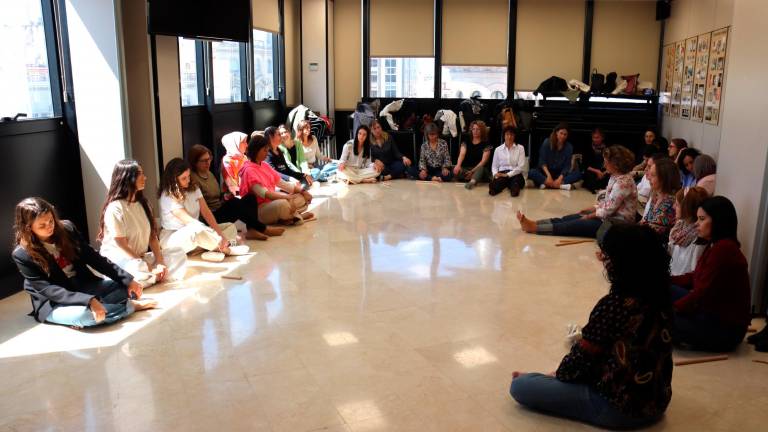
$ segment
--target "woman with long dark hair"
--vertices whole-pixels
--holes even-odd
[[[679,170],[681,178],[681,183],[683,188],[692,187],[696,185],[696,179],[694,173],[694,161],[701,155],[700,151],[692,147],[688,147],[680,151],[676,160]]]
[[[560,123],[553,130],[550,136],[544,140],[540,148],[538,158],[538,167],[530,170],[528,177],[534,182],[535,186],[541,188],[559,189],[570,190],[573,184],[581,179],[581,173],[577,170],[572,170],[573,145],[567,141],[569,134],[568,124]]]
[[[343,147],[339,163],[337,174],[338,177],[350,184],[363,183],[375,183],[380,173],[376,166],[371,159],[371,147],[370,143],[371,133],[370,129],[364,125],[360,125],[355,134],[355,139],[347,142]]]
[[[518,403],[535,410],[584,422],[608,429],[638,428],[653,423],[661,418],[671,400],[672,356],[672,338],[670,334],[673,314],[669,294],[669,256],[657,235],[648,227],[626,224],[616,224],[608,230],[601,243],[597,257],[602,261],[610,287],[608,294],[598,301],[582,331],[582,336],[563,359],[556,372],[550,375],[514,372],[510,391],[512,396]]]
[[[716,196],[703,201],[697,212],[697,225],[698,235],[707,245],[693,272],[672,278],[672,295],[676,315],[673,335],[675,342],[689,349],[718,352],[733,351],[743,340],[750,322],[751,293],[747,262],[741,250],[737,237],[737,213],[732,203],[726,197]]]
[[[161,250],[154,218],[150,205],[143,193],[147,181],[142,168],[136,160],[125,159],[118,162],[113,169],[109,191],[100,216],[98,238],[101,242],[100,253],[133,275],[135,280],[146,287],[163,280],[168,273],[175,279],[183,278],[183,269],[187,258],[180,248]]]
[[[162,230],[159,237],[162,248],[179,247],[188,253],[199,247],[209,251],[220,251],[227,255],[231,253],[230,246],[237,243],[237,231],[235,226],[230,223],[218,224],[213,214],[208,207],[198,186],[191,181],[191,171],[188,163],[181,158],[174,158],[169,161],[162,175],[158,193],[161,213],[160,215]],[[206,222],[208,227],[199,220],[201,215]]]
[[[53,206],[41,198],[26,198],[17,204],[15,211],[15,249],[11,255],[24,279],[24,289],[30,294],[33,308],[31,315],[38,321],[81,328],[111,323],[122,319],[137,311],[156,307],[156,301],[149,299],[142,299],[143,287],[127,272],[97,253],[80,235],[75,226],[69,221],[59,219]],[[89,266],[111,280],[98,278],[90,271]]]
[[[399,150],[397,144],[394,140],[393,136],[383,130],[381,123],[376,119],[371,122],[370,128],[372,134],[370,138],[371,146],[371,158],[378,167],[381,174],[381,180],[386,181],[404,177],[407,169],[411,166],[411,160],[402,154]]]
[[[654,161],[650,167],[647,174],[651,189],[651,195],[646,207],[640,223],[648,225],[663,237],[667,238],[669,231],[675,223],[676,219],[676,214],[674,209],[675,199],[675,194],[680,188],[680,181],[677,169],[674,163],[671,159],[664,157]]]

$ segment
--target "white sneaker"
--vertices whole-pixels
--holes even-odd
[[[250,248],[246,245],[236,245],[230,247],[230,251],[229,255],[235,256],[244,255],[248,253]]]
[[[539,186],[539,189],[543,190],[546,189],[546,185],[542,184]]]
[[[201,259],[211,262],[221,262],[225,259],[225,254],[221,252],[213,251],[209,251],[201,254]]]
[[[563,184],[565,185],[561,185],[560,188],[562,190],[566,190],[568,191],[572,189],[572,185],[570,184]]]

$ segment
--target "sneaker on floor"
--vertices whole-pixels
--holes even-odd
[[[543,190],[546,189],[546,185],[542,184],[539,186],[539,189]]]
[[[560,186],[561,191],[562,190],[564,190],[568,191],[572,189],[572,185],[570,184],[564,184]]]
[[[521,189],[519,185],[518,184],[514,184],[510,187],[510,191],[511,197],[517,197],[520,195]]]

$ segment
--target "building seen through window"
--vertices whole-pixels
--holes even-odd
[[[441,76],[442,75],[441,97],[446,98],[451,98],[478,97],[486,99],[504,99],[507,86],[507,67],[501,66],[442,66]]]
[[[243,102],[241,68],[240,43],[227,41],[221,42],[212,42],[212,56],[214,99],[214,103],[228,103]]]
[[[370,58],[370,97],[418,97],[429,98],[434,97],[434,58]]]
[[[254,99],[258,101],[268,99],[276,99],[274,82],[275,70],[273,39],[274,37],[273,33],[253,29],[253,60],[254,82]]]

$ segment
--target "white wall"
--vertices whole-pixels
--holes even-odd
[[[156,36],[157,72],[159,103],[158,113],[160,117],[163,163],[167,164],[172,158],[179,157],[183,158],[182,131],[180,99],[180,84],[178,38],[170,36],[161,36]]]
[[[733,17],[734,0],[674,0],[672,4],[671,14],[666,23],[664,45],[666,45],[731,25]],[[675,118],[665,115],[663,119],[662,135],[669,139],[676,138],[683,138],[691,145],[716,158],[719,153],[722,129],[722,118],[720,125],[712,125],[687,119]],[[724,112],[727,104],[728,85],[729,65],[726,65],[726,77],[724,91],[725,99],[722,103],[721,108]],[[727,55],[729,59],[733,55],[729,45]]]
[[[768,62],[768,58],[765,54],[768,38],[765,26],[765,18],[768,14],[768,0],[739,0],[734,2],[733,21],[728,43],[728,68],[731,80],[726,80],[724,99],[727,109],[723,110],[716,194],[727,196],[735,204],[739,217],[739,235],[744,253],[751,262],[753,290],[765,288],[756,286],[765,270],[766,259],[765,252],[766,232],[759,232],[758,227],[765,227],[766,215],[764,211],[768,192],[765,188],[766,166],[768,155],[768,136],[765,132],[765,123],[768,118],[768,88],[764,84]]]
[[[327,40],[331,45],[326,45],[326,29],[328,25],[327,20],[332,20],[332,5],[328,8],[328,12],[326,16],[326,0],[301,0],[301,28],[302,58],[301,58],[303,98],[300,102],[319,114],[333,115],[334,107],[330,105],[330,114],[327,108],[330,104],[327,83],[332,87],[333,76],[327,76],[334,71],[330,67],[326,53],[333,51],[332,39]],[[309,70],[310,63],[317,63],[317,70]]]
[[[120,48],[121,44],[118,25],[120,14],[114,0],[66,0],[66,9],[74,96],[77,115],[77,123],[88,229],[92,240],[96,238],[100,213],[110,181],[112,169],[115,162],[127,156],[128,131],[124,126],[127,115],[124,105],[124,81]]]

